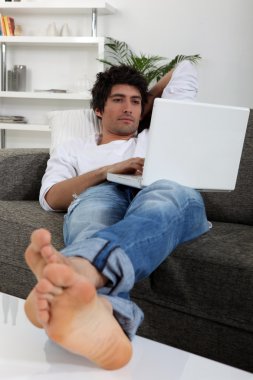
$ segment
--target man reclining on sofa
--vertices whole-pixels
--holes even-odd
[[[143,312],[129,297],[129,293],[136,282],[150,275],[179,244],[193,239],[208,231],[209,228],[202,199],[197,191],[169,181],[160,180],[140,191],[129,187],[106,182],[106,172],[121,173],[133,173],[142,172],[144,157],[137,157],[137,152],[142,151],[144,156],[148,138],[147,128],[136,137],[141,117],[152,105],[153,97],[160,94],[173,73],[169,73],[155,87],[148,102],[147,84],[143,76],[135,70],[126,66],[118,66],[98,74],[92,90],[92,108],[101,122],[102,134],[97,141],[87,141],[73,140],[58,147],[51,156],[42,183],[40,198],[41,205],[46,210],[63,211],[68,210],[64,222],[64,235],[65,247],[60,253],[52,246],[50,233],[46,230],[37,230],[32,234],[31,242],[25,254],[28,265],[39,281],[28,297],[25,306],[27,316],[35,326],[44,328],[50,338],[68,350],[88,358],[99,366],[108,369],[120,368],[130,360],[132,352],[131,341],[143,319]]]

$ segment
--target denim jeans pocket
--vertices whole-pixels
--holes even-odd
[[[66,243],[66,239],[68,239],[68,222],[70,217],[76,208],[79,204],[81,200],[79,197],[76,197],[70,204],[68,208],[67,212],[64,216],[63,230],[65,245]]]

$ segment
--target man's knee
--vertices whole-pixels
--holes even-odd
[[[168,191],[180,193],[182,192],[191,194],[196,192],[194,189],[184,186],[176,182],[170,180],[162,179],[154,182],[146,188],[149,189],[151,191]]]
[[[203,201],[201,196],[199,192],[192,188],[187,187],[180,184],[176,182],[168,180],[158,180],[146,188],[147,193],[153,194],[154,198],[155,196],[157,200],[165,201],[172,200],[182,203],[186,202],[189,200],[194,200],[202,205],[203,205]]]

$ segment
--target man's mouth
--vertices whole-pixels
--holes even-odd
[[[135,120],[131,117],[122,117],[118,119],[121,121],[125,122],[129,122],[127,123],[132,122]]]

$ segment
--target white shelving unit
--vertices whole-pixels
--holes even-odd
[[[75,14],[79,13],[84,14],[89,14],[91,9],[95,8],[99,15],[103,15],[112,14],[115,12],[115,8],[110,5],[107,1],[101,0],[87,0],[79,1],[81,0],[61,1],[41,1],[43,0],[25,1],[25,0],[18,2],[6,2],[2,0],[0,2],[0,8],[7,10],[10,14],[11,12],[20,13],[30,14],[47,13],[65,13],[69,14],[70,12]]]
[[[0,91],[0,97],[3,98],[32,99],[47,99],[51,100],[55,99],[60,100],[90,100],[90,96],[88,90],[87,92],[71,93],[58,93],[42,92],[44,91],[38,92],[26,92],[4,91]]]
[[[99,46],[105,40],[101,37],[64,37],[58,36],[54,37],[48,36],[0,36],[1,43],[6,43],[9,45],[20,45],[18,44],[28,45],[37,44],[46,45],[50,44],[51,45],[61,46],[63,45],[70,46],[75,45],[80,46],[84,45],[88,46],[97,45]]]
[[[54,18],[59,22],[59,18],[64,22],[66,18],[75,25],[77,20],[81,26],[76,34],[69,36],[49,36],[38,33],[25,33],[21,36],[0,36],[1,60],[1,87],[0,96],[1,114],[20,114],[20,110],[24,110],[23,116],[27,116],[25,103],[32,116],[28,118],[29,124],[14,124],[0,123],[1,135],[1,148],[5,148],[5,130],[44,131],[49,131],[49,127],[45,121],[48,104],[48,111],[59,108],[80,108],[91,99],[88,90],[75,90],[74,86],[70,88],[67,76],[74,76],[88,68],[89,73],[94,79],[97,72],[103,70],[103,64],[97,60],[104,57],[104,37],[97,37],[97,16],[114,14],[115,10],[110,4],[103,0],[78,0],[56,2],[55,0],[47,1],[36,1],[4,2],[0,0],[0,14],[14,17],[16,23],[27,24],[36,20],[46,27],[47,23],[51,23]],[[31,60],[30,75],[26,92],[15,92],[7,90],[7,71],[15,64],[26,64],[28,67]],[[90,22],[90,37],[86,31],[82,31],[82,19],[89,17]],[[65,88],[67,93],[54,93],[45,91],[51,88]],[[52,60],[50,64],[50,56],[53,56]],[[41,120],[39,120],[39,113],[41,113]],[[53,62],[54,67],[50,68]]]
[[[48,125],[30,124],[25,124],[7,123],[0,123],[2,129],[7,130],[11,130],[22,131],[24,130],[29,131],[46,132],[50,132],[50,129]]]

